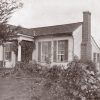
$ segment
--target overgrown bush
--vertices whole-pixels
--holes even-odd
[[[52,81],[53,83],[53,81],[57,81],[59,78],[62,71],[61,67],[56,65],[52,66],[54,67],[49,68],[46,74],[46,78]]]
[[[37,81],[39,80],[38,78],[40,78],[40,81],[43,79],[42,83],[40,82],[39,82],[37,83],[42,84],[42,94],[39,98],[41,100],[82,100],[83,97],[86,100],[97,100],[94,98],[97,98],[98,94],[99,92],[100,94],[100,83],[97,76],[97,72],[95,64],[90,61],[85,62],[77,60],[75,60],[68,64],[68,68],[66,69],[65,70],[63,66],[59,66],[55,65],[51,67],[45,66],[43,66],[34,61],[32,61],[29,63],[18,62],[15,67],[13,71],[12,72],[11,71],[12,75],[18,76],[20,77],[24,75],[26,77],[28,76],[37,78]],[[34,91],[34,86],[32,88]],[[32,99],[34,97],[33,95]]]
[[[60,67],[59,66],[55,66],[49,69],[47,74],[46,81],[44,85],[44,89],[48,90],[51,94],[53,92],[52,96],[52,100],[59,100],[59,99],[56,98],[60,98],[60,100],[82,100],[80,99],[84,98],[86,100],[92,100],[93,98],[97,98],[97,96],[100,85],[99,85],[100,83],[97,77],[96,71],[96,67],[94,63],[90,62],[74,61],[68,64],[68,68],[67,69],[63,69]],[[57,91],[61,88],[63,95],[64,96],[60,95],[59,96],[59,91]],[[66,96],[66,99],[65,98]],[[56,99],[53,99],[54,98]]]
[[[39,64],[35,61],[32,61],[28,63],[22,62],[17,62],[12,73],[12,75],[18,76],[19,77],[24,75],[24,77],[30,76],[31,77],[45,77],[45,75],[47,72],[48,68],[45,66],[43,66]]]

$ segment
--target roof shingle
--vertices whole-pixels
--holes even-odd
[[[48,26],[44,27],[32,28],[28,29],[30,28],[22,28],[24,27],[10,25],[11,28],[13,29],[17,28],[17,33],[15,34],[19,33],[23,35],[31,36],[35,37],[33,36],[38,36],[51,35],[58,34],[56,35],[64,33],[67,34],[72,34],[72,32],[76,29],[81,25],[82,25],[82,22],[77,22],[79,23],[64,24],[60,25]]]
[[[71,33],[81,25],[82,25],[82,22],[80,22],[76,23],[66,24],[61,25],[49,26],[45,27],[33,28],[32,29],[36,36],[48,35],[57,34],[67,33],[65,34],[70,33]]]

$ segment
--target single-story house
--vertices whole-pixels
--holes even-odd
[[[99,65],[100,61],[100,49],[99,47],[91,35],[91,13],[88,11],[85,12],[83,12],[83,21],[81,22],[67,24],[51,26],[41,27],[28,29],[19,27],[19,31],[14,36],[9,39],[13,41],[11,41],[4,44],[4,50],[2,44],[0,47],[0,61],[5,61],[5,67],[9,68],[10,67],[14,67],[17,60],[18,61],[23,61],[21,62],[27,61],[27,62],[35,60],[36,61],[39,63],[44,64],[48,63],[52,65],[55,64],[65,65],[65,66],[76,57],[79,59],[87,60],[91,60],[95,62],[95,63]]]

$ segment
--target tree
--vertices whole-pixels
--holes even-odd
[[[17,9],[21,7],[22,7],[22,3],[20,1],[16,0],[0,0],[0,44],[2,44],[3,46],[3,51],[4,51],[4,43],[9,40],[9,39],[17,30],[17,28],[11,28],[11,26],[7,24],[8,21],[11,16],[16,10]],[[3,66],[4,64],[4,52],[3,53]]]

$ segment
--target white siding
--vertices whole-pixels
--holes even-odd
[[[0,46],[0,61],[4,60],[3,59],[3,48],[1,44]]]
[[[73,36],[74,46],[74,56],[77,56],[80,60],[81,58],[81,50],[82,36],[82,25],[80,26],[73,32]]]

